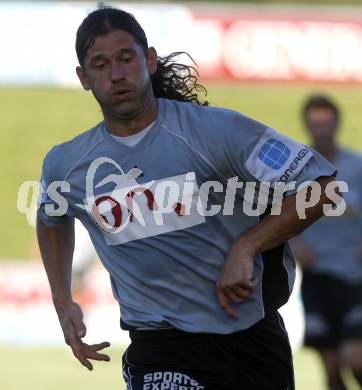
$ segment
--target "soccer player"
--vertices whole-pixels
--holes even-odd
[[[37,232],[42,256],[50,284],[54,303],[66,342],[83,365],[92,370],[91,360],[109,360],[101,351],[108,343],[89,345],[82,340],[86,334],[81,308],[72,300],[71,287],[72,254],[74,243],[73,220],[79,218],[89,232],[100,259],[109,272],[113,291],[121,310],[121,327],[130,331],[131,344],[123,356],[123,375],[129,389],[225,390],[230,389],[294,389],[292,358],[287,334],[277,309],[288,300],[294,281],[295,263],[287,240],[321,216],[323,204],[329,203],[325,187],[334,180],[335,168],[317,153],[258,122],[231,110],[207,106],[196,93],[201,90],[190,67],[174,62],[175,54],[162,58],[149,46],[143,29],[131,14],[109,7],[90,12],[77,30],[76,47],[79,63],[77,74],[84,89],[91,90],[101,108],[105,120],[68,142],[53,147],[44,159],[41,180],[43,189],[38,212]],[[287,191],[277,215],[265,212],[260,217],[247,208],[254,203],[245,183],[254,184],[262,197],[262,182],[279,182],[281,177],[284,182],[295,182],[297,187],[306,180],[315,180],[321,185],[321,197],[315,206],[306,209],[306,219],[300,219],[296,210],[298,194],[292,188]]]
[[[320,353],[327,375],[329,389],[338,390],[346,389],[339,371],[345,362],[351,368],[357,381],[362,385],[362,180],[362,158],[357,154],[339,146],[336,140],[337,130],[340,123],[340,115],[338,107],[326,96],[315,95],[310,97],[305,103],[303,111],[303,119],[314,148],[335,165],[338,171],[338,179],[348,183],[348,192],[343,194],[347,207],[346,211],[342,217],[324,217],[308,228],[293,241],[297,258],[303,270],[302,295],[306,313],[306,325],[305,344],[316,349]]]

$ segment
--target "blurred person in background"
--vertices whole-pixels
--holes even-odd
[[[323,217],[292,240],[296,256],[303,271],[302,294],[306,317],[305,345],[317,349],[322,359],[326,372],[330,390],[339,390],[346,389],[340,370],[344,364],[350,367],[358,383],[362,386],[362,156],[338,145],[337,135],[341,120],[339,108],[329,97],[321,95],[313,95],[305,103],[302,113],[304,124],[311,139],[311,146],[337,167],[337,179],[348,183],[348,192],[342,193],[347,206],[345,213],[339,217]]]
[[[175,63],[175,54],[160,58],[153,47],[149,47],[145,33],[133,15],[121,10],[107,7],[90,13],[78,28],[76,47],[79,62],[77,73],[84,89],[93,93],[102,110],[104,121],[70,141],[54,147],[44,159],[41,182],[43,189],[37,223],[38,239],[55,306],[65,339],[80,362],[91,371],[91,359],[108,361],[109,357],[101,352],[109,343],[90,345],[82,340],[87,335],[81,307],[74,302],[70,289],[74,236],[74,217],[80,219],[89,232],[100,259],[110,274],[113,292],[120,305],[122,328],[130,331],[131,344],[123,356],[123,374],[128,388],[142,390],[152,389],[225,390],[256,389],[294,390],[294,379],[290,346],[282,318],[276,310],[288,300],[294,282],[295,262],[287,240],[321,217],[324,203],[330,203],[325,191],[326,185],[334,181],[335,168],[325,159],[310,149],[256,121],[230,110],[210,106],[197,95],[202,89],[189,66]],[[179,203],[165,215],[166,222],[160,225],[152,221],[152,210],[158,206],[148,183],[166,183],[177,178],[197,201],[198,186],[219,181],[222,187],[233,178],[259,185],[263,181],[277,182],[291,164],[294,168],[287,178],[298,186],[306,180],[315,180],[321,185],[321,197],[315,206],[306,210],[307,219],[299,219],[296,207],[296,193],[292,192],[283,198],[279,215],[250,216],[242,211],[242,198],[238,195],[230,216],[220,212],[206,217],[192,206],[186,215]],[[63,194],[68,207],[62,214],[46,212],[58,206],[47,190],[54,181],[68,183]],[[133,207],[122,203],[126,196],[133,199],[133,190],[121,197],[117,191],[132,184],[134,189],[144,189],[133,200],[149,219],[143,227],[136,219]],[[208,193],[210,204],[224,205],[225,192],[217,190]],[[97,181],[88,189],[90,171]],[[91,168],[100,161],[106,161],[94,172]],[[196,180],[191,189],[184,180]]]

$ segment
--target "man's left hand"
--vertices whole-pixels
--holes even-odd
[[[238,319],[235,311],[229,302],[233,302],[239,304],[246,300],[252,292],[257,282],[253,275],[253,260],[252,256],[245,254],[239,246],[238,242],[235,242],[232,247],[221,270],[216,286],[219,302],[224,311],[231,317]]]

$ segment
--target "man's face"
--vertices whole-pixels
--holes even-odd
[[[337,123],[336,118],[334,113],[331,109],[327,108],[319,108],[315,107],[308,110],[306,114],[305,121],[306,126],[314,142],[315,143],[321,145],[326,144],[330,144],[334,140],[337,128]]]
[[[88,50],[85,58],[83,67],[77,67],[77,73],[83,86],[87,90],[92,90],[93,94],[100,105],[104,114],[123,119],[131,119],[144,110],[144,107],[148,99],[152,94],[150,75],[156,71],[157,65],[157,55],[154,49],[150,47],[146,56],[142,48],[136,42],[131,34],[122,30],[114,30],[106,35],[97,37],[94,43]]]

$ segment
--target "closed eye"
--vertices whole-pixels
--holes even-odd
[[[134,58],[134,56],[124,56],[126,57],[122,57],[121,61],[126,63],[131,62]]]

